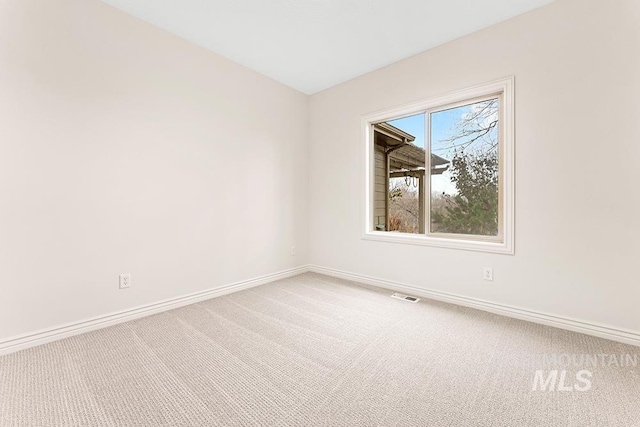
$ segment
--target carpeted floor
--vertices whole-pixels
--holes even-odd
[[[640,426],[640,367],[632,361],[640,353],[639,348],[452,305],[424,300],[417,304],[391,299],[389,291],[366,287],[316,274],[306,274],[2,357],[0,361],[0,426],[15,426],[457,426]],[[586,389],[586,382],[576,382],[576,373],[584,368],[590,372],[591,389],[583,391],[532,391],[537,369],[547,376],[551,370],[567,371],[565,385]],[[600,355],[595,367],[593,355]],[[555,356],[559,366],[551,366]]]

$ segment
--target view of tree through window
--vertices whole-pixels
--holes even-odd
[[[430,232],[435,233],[450,233],[489,236],[497,236],[499,228],[498,216],[499,210],[499,141],[498,136],[499,98],[493,98],[475,103],[430,113],[431,125],[431,153],[450,159],[450,166],[442,176],[446,181],[435,184],[432,176],[432,185],[430,209]]]
[[[428,221],[429,233],[438,233],[489,236],[499,236],[499,142],[498,127],[500,98],[496,96],[476,102],[431,111],[374,125],[375,161],[375,182],[374,221],[377,230],[407,233],[424,233]],[[429,121],[430,148],[426,143],[425,131],[427,117]],[[426,149],[430,149],[430,174],[425,174],[428,166]]]

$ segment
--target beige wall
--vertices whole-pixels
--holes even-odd
[[[307,97],[94,0],[0,1],[0,339],[84,319],[307,264],[312,264],[640,332],[637,307],[640,295],[635,267],[638,257],[640,197],[634,186],[640,181],[640,55],[640,4],[636,1],[563,0],[312,96]],[[509,256],[361,240],[363,175],[360,115],[507,76],[516,75],[516,256]],[[117,274],[132,272],[133,288],[123,291],[117,289]],[[482,266],[495,267],[495,282],[481,281]],[[288,255],[292,245],[298,246],[296,257]]]
[[[307,181],[308,97],[127,15],[96,0],[6,0],[0,4],[0,339],[195,292],[306,264],[308,241]],[[118,273],[132,273],[133,288],[118,290]],[[293,244],[298,248],[296,257],[289,255]]]
[[[532,310],[603,324],[640,333],[638,263],[640,256],[640,193],[637,188],[640,178],[640,2],[633,0],[600,1],[594,0],[559,0],[547,6],[312,96],[310,118],[310,236],[311,262],[316,265]],[[361,115],[505,77],[516,75],[516,256],[368,241],[361,240],[363,172]],[[495,279],[492,283],[482,280],[482,267],[493,266]]]

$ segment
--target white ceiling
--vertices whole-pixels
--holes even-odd
[[[517,15],[549,3],[554,0],[247,0],[102,0],[115,7],[305,93],[311,94]]]

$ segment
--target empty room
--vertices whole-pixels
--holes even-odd
[[[640,259],[640,0],[608,0],[0,0],[0,426],[401,426],[502,427],[551,426],[640,427],[640,283],[635,265]]]

